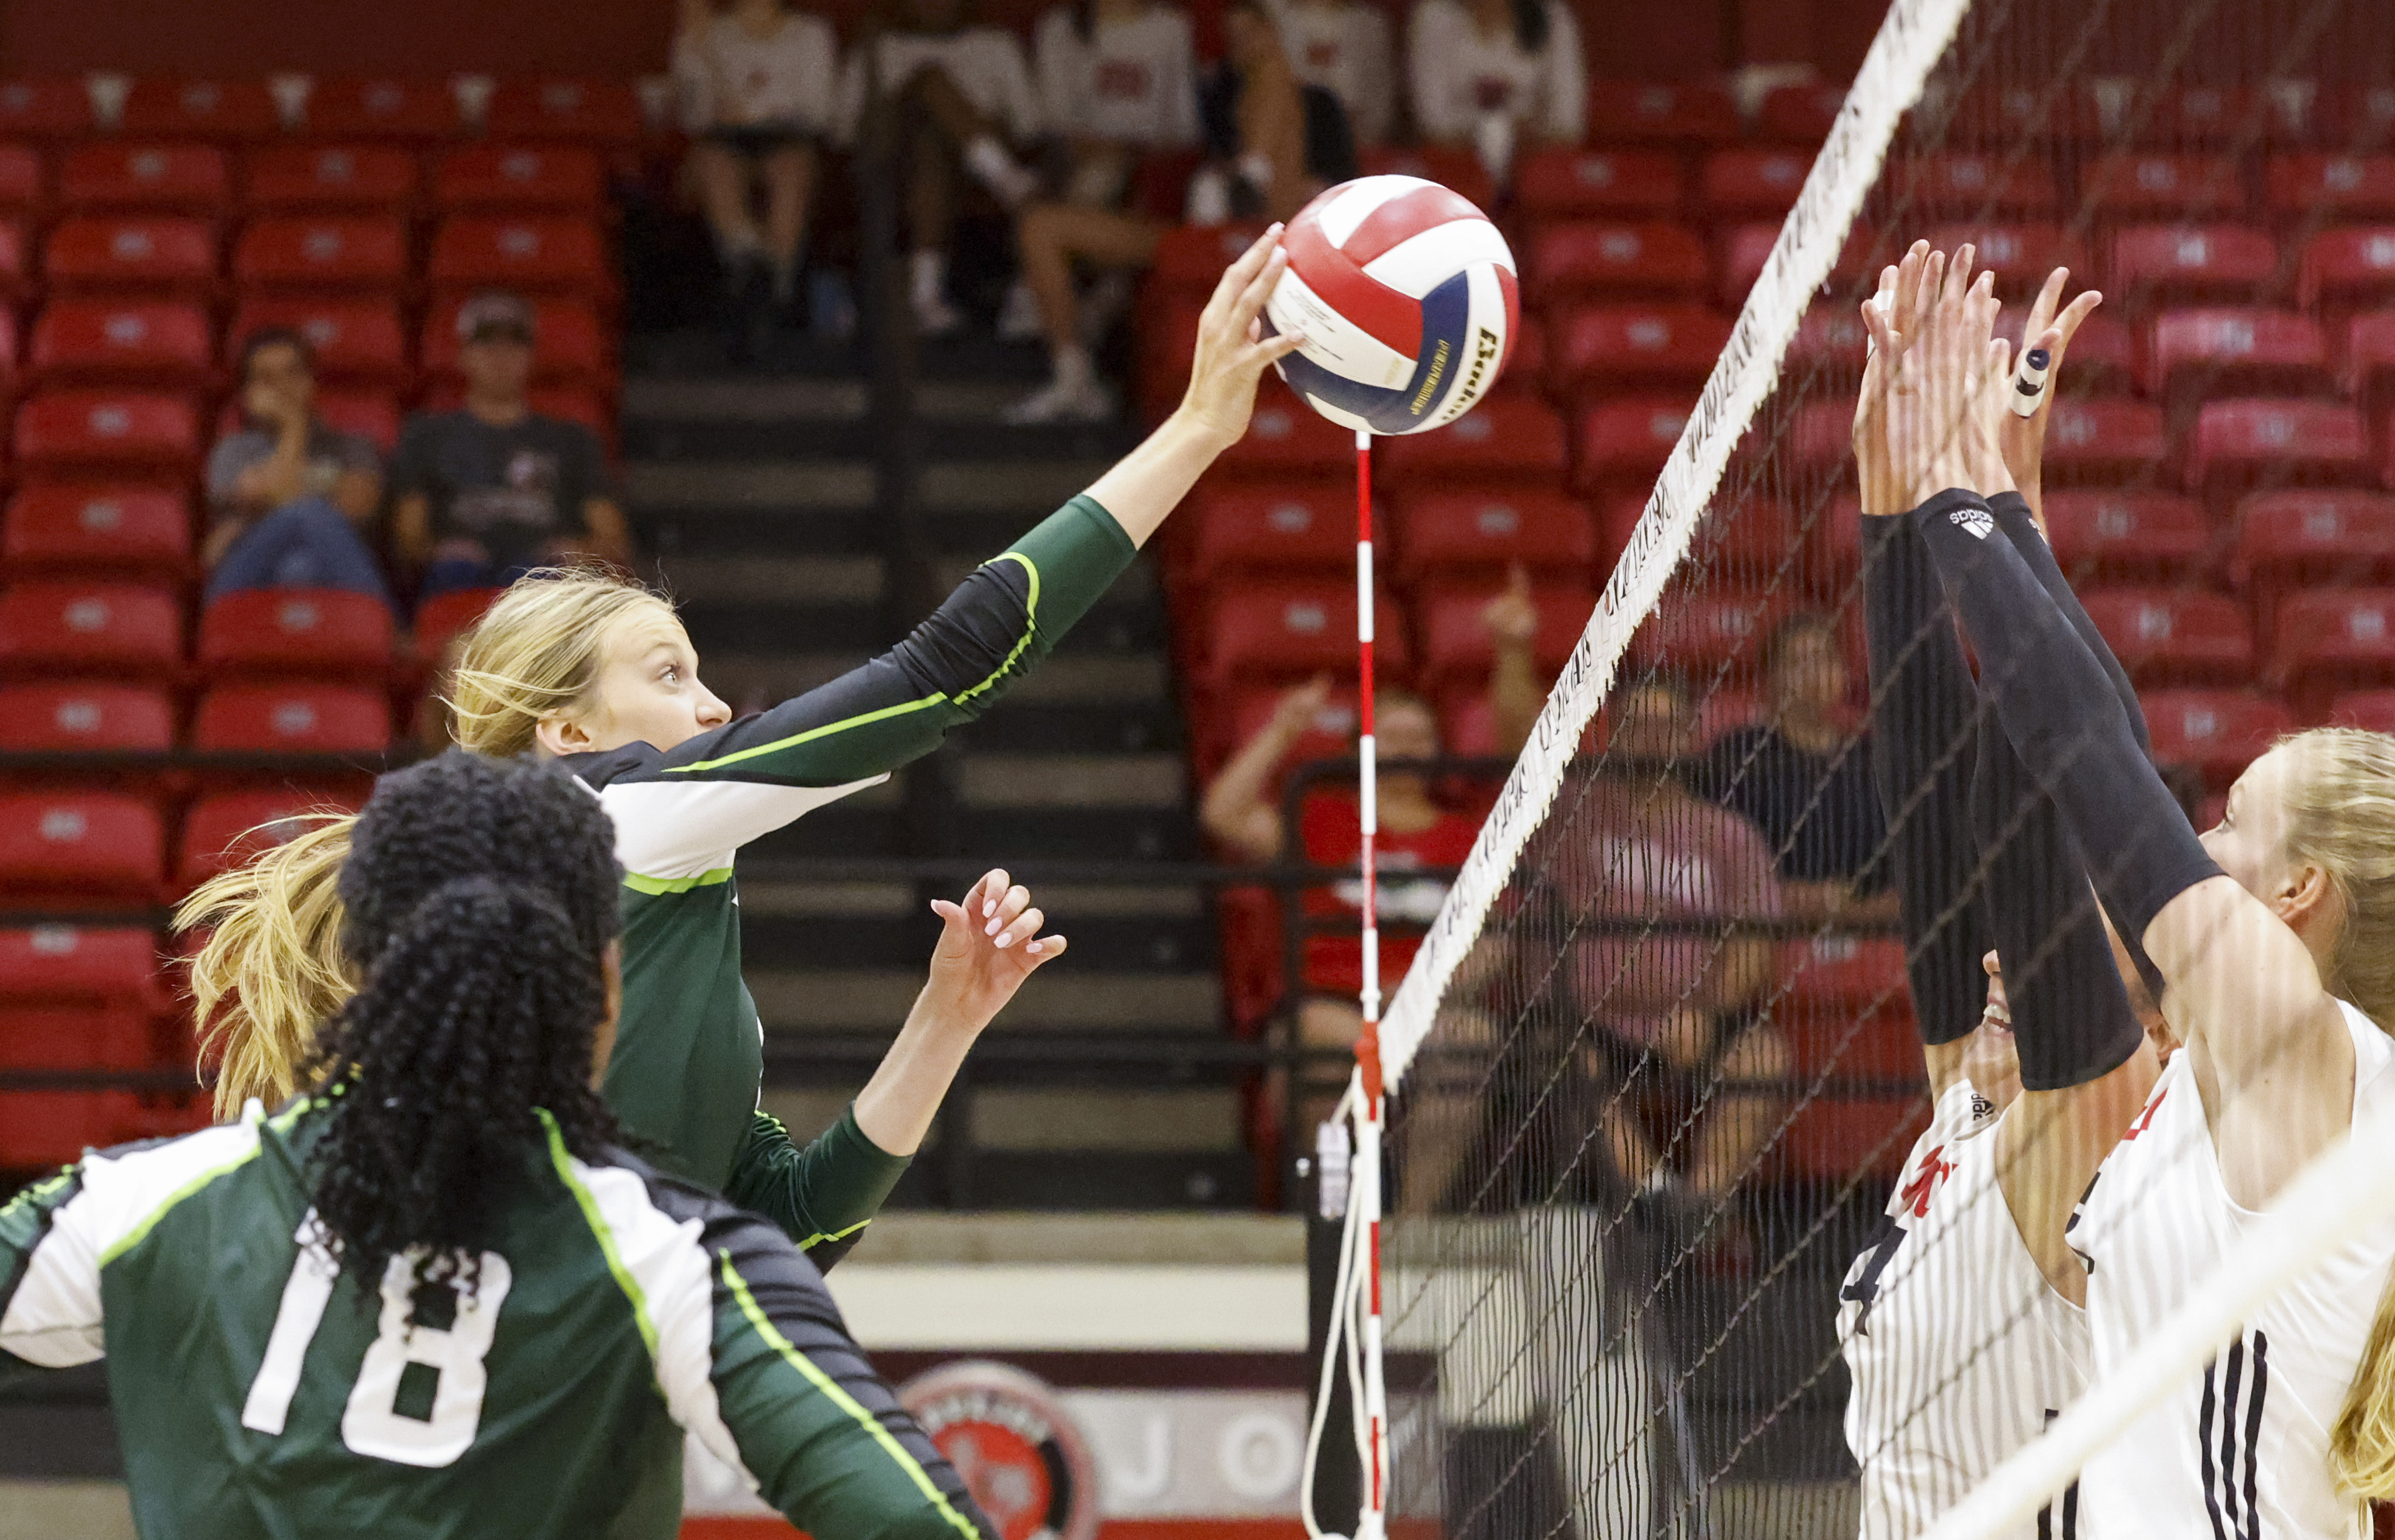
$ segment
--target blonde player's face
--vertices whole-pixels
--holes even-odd
[[[2199,836],[2205,849],[2225,873],[2251,893],[2283,915],[2285,900],[2294,898],[2296,874],[2290,871],[2286,851],[2286,802],[2290,781],[2299,769],[2293,752],[2283,746],[2271,749],[2250,764],[2230,790],[2220,822]]]
[[[553,755],[601,751],[643,742],[664,752],[731,719],[730,708],[699,681],[695,653],[680,621],[661,605],[634,611],[615,622],[602,650],[602,661],[591,696],[576,710],[542,721],[537,734],[542,747]]]

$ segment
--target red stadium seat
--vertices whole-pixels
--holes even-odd
[[[1558,343],[1549,371],[1559,388],[1575,390],[1594,388],[1609,389],[1701,385],[1731,336],[1732,322],[1716,313],[1692,305],[1627,304],[1592,307],[1570,311],[1558,318]]]
[[[2315,115],[2320,125],[2315,138],[2344,145],[2379,148],[2395,139],[2395,89],[2383,85],[2356,85],[2343,87],[2326,86],[2320,90],[2322,99]]]
[[[2341,366],[2342,383],[2349,391],[2376,401],[2385,398],[2395,382],[2395,309],[2368,312],[2351,317],[2347,325]]]
[[[2287,594],[2279,602],[2269,678],[2282,687],[2308,716],[2316,716],[2337,692],[2360,687],[2395,686],[2395,589],[2383,588],[2314,589]]]
[[[2122,318],[2100,310],[2087,316],[2071,343],[2059,390],[2066,395],[2084,396],[2124,393],[2135,388],[2138,362],[2137,336]],[[2012,343],[2018,357],[2027,316],[2025,306],[2012,305],[1999,317],[1998,333]]]
[[[2182,765],[2199,771],[2212,788],[2225,788],[2253,759],[2296,725],[2293,716],[2283,703],[2249,691],[2232,690],[2176,689],[2143,691],[2139,697],[2151,736],[2153,757],[2163,765]]]
[[[1275,474],[1352,471],[1356,454],[1354,434],[1320,416],[1276,380],[1268,380],[1261,389],[1247,436],[1221,456],[1216,465],[1227,470]]]
[[[245,200],[251,210],[274,213],[396,212],[413,204],[420,179],[417,156],[393,145],[279,145],[253,150],[245,161]]]
[[[459,133],[461,127],[454,97],[445,84],[432,80],[369,79],[328,79],[316,81],[309,95],[304,113],[307,131],[319,138],[409,140],[437,138]]]
[[[1734,224],[1722,234],[1714,296],[1724,310],[1739,309],[1760,274],[1780,234],[1780,221],[1776,220]],[[1859,282],[1873,269],[1873,257],[1891,255],[1859,223],[1849,234],[1831,275],[1833,285]]]
[[[1564,420],[1542,400],[1516,395],[1490,398],[1447,428],[1378,440],[1375,467],[1396,482],[1467,480],[1478,485],[1492,480],[1525,479],[1550,484],[1561,478],[1568,461]]]
[[[2298,153],[2271,156],[2265,167],[2265,198],[2271,212],[2312,217],[2395,216],[2395,154],[2366,155]]]
[[[394,451],[404,426],[404,415],[396,398],[388,392],[372,390],[320,389],[314,403],[316,415],[330,428],[369,440],[387,456]],[[543,410],[536,392],[533,401],[535,411]]]
[[[1775,1147],[1784,1174],[1796,1179],[1845,1183],[1864,1173],[1886,1178],[1899,1172],[1928,1112],[1926,1089],[1904,1095],[1890,1086],[1920,1084],[1924,1070],[1899,942],[1832,933],[1782,945],[1778,970],[1781,992],[1770,1011],[1770,1020],[1789,1046],[1795,1083],[1806,1087],[1820,1085],[1823,1094],[1808,1098]],[[1837,1082],[1864,1082],[1848,1090]]]
[[[1833,394],[1830,399],[1811,401],[1800,408],[1789,430],[1789,452],[1795,464],[1806,472],[1842,474],[1850,466],[1852,432],[1856,408],[1853,400]]]
[[[1708,262],[1702,239],[1685,227],[1663,222],[1624,223],[1570,222],[1541,227],[1529,242],[1528,270],[1532,298],[1539,304],[1581,296],[1631,296],[1695,298],[1706,293]]]
[[[9,505],[0,542],[0,559],[11,573],[116,572],[173,576],[185,571],[192,552],[192,516],[189,496],[179,489],[139,485],[112,486],[39,482],[21,488]]]
[[[1515,168],[1514,187],[1522,213],[1534,219],[1670,216],[1681,206],[1684,178],[1680,158],[1667,151],[1591,150],[1554,147],[1527,151]]]
[[[1510,394],[1540,394],[1544,390],[1550,353],[1547,329],[1535,313],[1522,315],[1509,340],[1500,375],[1489,390]]]
[[[405,336],[398,307],[389,299],[271,293],[244,300],[226,333],[224,353],[228,374],[237,365],[239,352],[248,336],[270,327],[296,331],[305,338],[313,356],[316,377],[323,383],[398,387],[411,380]]]
[[[2088,614],[2122,664],[2140,680],[2238,683],[2253,677],[2254,649],[2251,628],[2243,607],[2224,596],[2175,587],[2128,586],[2087,589],[2081,597]]]
[[[368,289],[385,291],[397,289],[409,272],[406,226],[398,217],[367,216],[296,216],[263,218],[250,223],[236,246],[233,260],[233,276],[245,288],[319,291]]]
[[[0,928],[0,1001],[11,1004],[72,1002],[132,1006],[145,1012],[168,1004],[158,976],[158,939],[145,928],[46,926]]]
[[[159,689],[92,681],[22,684],[0,688],[0,749],[10,753],[104,751],[161,754],[174,747],[174,709],[169,696]]]
[[[1545,488],[1415,493],[1397,501],[1391,522],[1396,555],[1393,576],[1404,585],[1463,574],[1501,573],[1513,565],[1584,583],[1592,576],[1597,555],[1594,532],[1587,508],[1558,491]]]
[[[22,227],[14,219],[0,219],[0,301],[14,301],[22,298],[33,286],[33,274],[30,263],[28,239]]]
[[[1167,230],[1158,241],[1148,276],[1148,283],[1160,293],[1185,292],[1202,301],[1219,281],[1224,269],[1261,236],[1263,225],[1239,223],[1218,226],[1184,225]]]
[[[1844,87],[1833,85],[1790,85],[1775,87],[1766,94],[1756,120],[1756,135],[1766,140],[1816,147],[1827,138],[1847,96]]]
[[[435,236],[428,273],[435,287],[451,291],[496,286],[527,292],[600,293],[609,288],[611,267],[602,231],[593,220],[549,217],[516,218],[461,215],[443,221]]]
[[[535,378],[550,381],[572,379],[613,379],[613,363],[608,331],[588,304],[570,298],[545,298],[535,303]],[[428,374],[455,374],[458,368],[457,314],[466,298],[461,295],[430,308],[421,339],[421,365]]]
[[[212,326],[207,313],[195,303],[155,300],[112,301],[94,298],[57,300],[44,309],[33,330],[29,360],[33,375],[44,383],[152,386],[171,389],[201,388],[211,381],[215,351]]]
[[[40,157],[31,147],[21,144],[0,144],[0,213],[23,214],[41,210],[48,202],[46,180]]]
[[[1430,180],[1449,187],[1485,211],[1496,199],[1496,186],[1475,151],[1462,146],[1427,145],[1362,147],[1357,157],[1364,175],[1402,175]]]
[[[73,217],[61,222],[48,237],[43,268],[49,283],[59,291],[163,292],[212,296],[218,287],[218,254],[212,227],[201,219],[162,216],[93,216]]]
[[[1581,492],[1593,492],[1610,486],[1651,480],[1664,464],[1686,426],[1692,402],[1684,394],[1619,398],[1585,409],[1580,416],[1572,485]]]
[[[15,422],[16,459],[26,468],[71,473],[119,470],[138,467],[187,471],[196,465],[200,452],[198,416],[191,400],[179,396],[101,390],[76,389],[41,392],[20,405]]]
[[[0,794],[0,901],[25,907],[46,902],[64,907],[148,906],[164,897],[165,835],[159,812],[149,801],[125,793],[60,791]]]
[[[1950,152],[1920,155],[1892,161],[1886,174],[1898,199],[1921,211],[1946,211],[1958,217],[1980,217],[1991,214],[2050,218],[2058,209],[2059,199],[2050,168],[2043,159],[2018,159],[2003,154]]]
[[[504,589],[492,587],[453,590],[419,600],[412,622],[417,654],[420,660],[437,660],[451,640],[475,624]]]
[[[2300,490],[2256,494],[2242,501],[2237,514],[2237,564],[2251,582],[2261,585],[2363,583],[2395,578],[2395,495],[2365,491]]]
[[[1799,1008],[1817,1008],[1851,1013],[1893,1001],[1909,1001],[1904,945],[1897,940],[1834,933],[1783,943],[1778,970],[1785,1004]]]
[[[152,211],[218,215],[230,203],[230,175],[224,151],[210,146],[189,144],[131,144],[105,142],[87,144],[70,152],[60,165],[59,190],[61,201],[73,209]]]
[[[1589,82],[1587,139],[1598,145],[1632,144],[1713,145],[1735,143],[1742,135],[1742,126],[1735,102],[1726,89],[1714,85],[1626,80],[1596,80]]]
[[[1764,495],[1748,495],[1726,506],[1718,502],[1699,522],[1689,549],[1690,569],[1704,571],[1715,581],[1763,583],[1776,578],[1780,564],[1798,550],[1795,523],[1787,507]],[[1607,505],[1608,520],[1628,518],[1607,533],[1619,533],[1623,549],[1646,504],[1644,494],[1631,494]]]
[[[89,89],[83,78],[60,78],[11,80],[0,84],[0,135],[13,139],[57,140],[80,138],[96,127]]]
[[[2306,241],[2299,267],[2297,300],[2304,306],[2395,303],[2395,226],[2380,225],[2329,230],[2317,232]]]
[[[2080,201],[2114,219],[2235,217],[2243,213],[2247,196],[2235,157],[2226,155],[2123,151],[2102,157],[2082,174]]]
[[[1935,249],[1952,252],[1966,242],[1975,247],[1975,269],[1995,270],[2000,294],[2034,294],[2056,267],[2070,267],[2084,286],[2088,276],[2084,254],[2064,226],[2049,222],[2005,223],[1978,220],[1944,224],[1931,228],[1925,235]]]
[[[2132,304],[2180,299],[2248,300],[2271,287],[2280,269],[2280,246],[2267,231],[2243,225],[2146,225],[2123,228],[2111,239],[2107,283]]]
[[[479,145],[450,151],[437,163],[432,178],[432,202],[444,212],[481,209],[518,212],[538,209],[587,211],[599,209],[605,196],[603,168],[595,151],[575,146]]]
[[[2131,401],[2058,400],[2052,411],[2044,469],[2049,481],[2066,482],[2159,474],[2168,449],[2161,408]]]
[[[265,138],[280,132],[283,125],[272,95],[264,82],[145,79],[133,82],[125,101],[118,129],[128,136],[166,139],[220,141]]]
[[[392,740],[389,698],[379,691],[294,682],[264,685],[223,685],[209,691],[200,702],[193,723],[192,747],[204,753],[380,754]]]
[[[2376,731],[2395,733],[2395,689],[2345,691],[2337,694],[2331,704],[2328,720],[2331,724],[2355,726]]]
[[[2295,400],[2210,401],[2201,408],[2188,458],[2187,485],[2197,489],[2273,482],[2281,484],[2348,484],[2374,482],[2376,479],[2361,415],[2354,407],[2337,402]]]
[[[1759,646],[1793,605],[1786,595],[1774,592],[1734,592],[1709,588],[1701,593],[1668,589],[1633,636],[1628,653],[1634,667],[1669,666],[1695,678],[1708,678],[1727,665],[1734,678],[1750,678],[1756,670]]]
[[[1709,217],[1716,219],[1784,214],[1793,204],[1810,169],[1811,156],[1800,151],[1771,148],[1749,148],[1719,151],[1704,158],[1699,176],[1699,203]]]
[[[1351,762],[1356,756],[1358,716],[1356,689],[1351,684],[1334,687],[1322,708],[1314,715],[1282,759],[1283,770],[1315,760],[1334,759]],[[1216,763],[1229,757],[1268,725],[1289,686],[1260,686],[1232,691],[1227,710],[1218,715],[1218,730],[1212,733],[1210,751]]]
[[[0,592],[0,669],[17,677],[70,674],[155,678],[173,677],[183,661],[182,612],[175,593],[169,589],[117,583],[42,580],[18,583]]]
[[[2149,347],[2146,386],[2150,392],[2178,397],[2324,390],[2332,385],[2326,337],[2316,321],[2295,311],[2240,308],[2215,308],[2166,311],[2154,320]]]
[[[2155,578],[2181,576],[2205,567],[2214,552],[2215,535],[2202,505],[2193,498],[2160,491],[2057,490],[2044,497],[2043,510],[2053,552],[2065,572],[2077,582],[2091,578]]]
[[[1484,684],[1493,664],[1494,649],[1482,614],[1502,586],[1492,580],[1475,584],[1443,581],[1426,588],[1416,606],[1414,635],[1419,638],[1421,688],[1433,694]],[[1540,617],[1533,646],[1534,662],[1543,674],[1560,671],[1587,625],[1596,596],[1584,583],[1533,586],[1532,598]]]
[[[2266,94],[2241,87],[2189,86],[2158,90],[2153,102],[2150,131],[2159,138],[2215,145],[2232,145],[2258,138],[2275,121],[2269,111]]]
[[[178,885],[187,889],[315,826],[318,814],[355,812],[358,803],[353,796],[278,786],[271,789],[245,789],[211,793],[195,801],[184,820],[175,874]]]
[[[201,615],[199,665],[212,677],[269,675],[287,677],[380,679],[391,660],[392,623],[389,606],[374,596],[337,590],[273,589],[232,592],[211,599]]]
[[[1800,322],[1786,356],[1785,367],[1793,373],[1827,369],[1847,371],[1858,382],[1866,358],[1867,333],[1856,306],[1824,301],[1808,307]]]
[[[24,1170],[65,1165],[79,1160],[88,1149],[103,1149],[146,1134],[141,1102],[130,1093],[68,1091],[0,1092],[0,1166]]]
[[[1240,681],[1303,679],[1320,673],[1353,678],[1356,665],[1356,591],[1353,579],[1311,581],[1280,580],[1238,585],[1216,596],[1207,630],[1204,676],[1216,688]],[[1391,678],[1403,678],[1409,668],[1407,635],[1396,605],[1383,595],[1376,603],[1376,646]]]
[[[1210,480],[1200,485],[1188,508],[1171,522],[1189,531],[1178,549],[1185,551],[1190,580],[1207,584],[1226,573],[1246,572],[1326,573],[1353,570],[1356,559],[1356,507],[1353,490],[1332,482],[1300,481],[1255,483]]]
[[[501,82],[493,93],[483,125],[493,139],[567,139],[602,144],[629,143],[640,138],[643,127],[639,102],[633,88],[624,82],[556,78],[544,80]]]

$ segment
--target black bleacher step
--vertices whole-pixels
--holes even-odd
[[[1180,714],[1169,700],[1077,704],[1048,704],[1011,701],[956,735],[966,749],[1077,753],[1139,752],[1179,749],[1183,741]]]
[[[998,861],[1038,855],[1056,859],[1188,860],[1197,858],[1196,841],[1186,812],[1180,809],[1091,808],[1083,809],[974,809],[960,816],[959,853]]]
[[[624,338],[623,362],[626,374],[653,376],[721,376],[734,370],[726,336],[721,329],[695,327],[637,333]],[[742,373],[760,377],[782,375],[857,378],[865,374],[864,350],[859,339],[835,340],[785,328],[774,336],[762,358],[742,367]]]
[[[724,556],[803,552],[827,555],[874,554],[880,548],[878,516],[870,509],[790,507],[787,508],[680,507],[644,509],[637,506],[630,509],[630,520],[644,547],[660,555]]]
[[[710,649],[764,652],[802,647],[808,650],[874,650],[883,639],[878,599],[858,604],[834,605],[816,600],[779,603],[762,599],[714,600],[700,598],[680,598],[676,605],[702,659]]]
[[[1082,1152],[973,1152],[963,1174],[966,1191],[946,1194],[951,1204],[1000,1209],[1145,1209],[1239,1208],[1252,1205],[1255,1187],[1254,1160],[1245,1152],[1151,1152],[1096,1150]],[[918,1161],[919,1171],[933,1163]]]
[[[1015,426],[995,421],[941,421],[924,435],[927,457],[933,462],[961,460],[1054,460],[1094,461],[1118,459],[1139,442],[1137,437],[1114,425]]]
[[[828,912],[801,915],[760,915],[752,888],[743,886],[743,950],[783,958],[839,957],[844,966],[917,968],[926,965],[940,930],[929,914],[852,913]],[[1030,889],[1048,918],[1048,928],[1067,936],[1073,967],[1086,971],[1125,973],[1199,970],[1211,966],[1215,951],[1211,916],[1113,916],[1078,912],[1068,889],[1052,890],[1035,882]]]
[[[627,418],[618,429],[623,454],[628,460],[794,460],[862,458],[872,454],[876,444],[869,425],[862,421],[689,420]]]

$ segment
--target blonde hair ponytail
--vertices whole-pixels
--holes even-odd
[[[465,636],[445,699],[452,716],[452,733],[460,747],[498,757],[516,757],[533,749],[539,722],[583,701],[596,683],[607,633],[618,619],[650,606],[669,616],[672,609],[658,594],[610,569],[591,565],[537,570],[510,586]]]
[[[308,815],[315,827],[201,885],[176,911],[177,929],[213,928],[192,963],[191,989],[203,1063],[214,1057],[219,1065],[213,1103],[218,1119],[232,1119],[250,1097],[274,1108],[298,1091],[302,1067],[311,1058],[317,1030],[353,993],[339,939],[345,912],[337,891],[338,874],[349,850],[353,814]]]

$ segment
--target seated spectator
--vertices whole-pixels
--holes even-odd
[[[719,13],[711,0],[683,0],[672,67],[692,143],[687,159],[736,308],[769,321],[788,311],[796,298],[819,141],[832,125],[836,103],[837,38],[827,20],[789,9],[784,0],[734,0],[728,12]],[[764,199],[761,225],[751,203],[760,190]]]
[[[1300,86],[1263,0],[1234,0],[1224,12],[1226,56],[1199,94],[1208,160],[1190,183],[1188,217],[1192,223],[1216,224],[1232,217],[1287,220],[1326,185],[1356,176],[1353,138],[1335,99],[1320,88]],[[1052,353],[1052,383],[1012,409],[1008,420],[1020,424],[1103,421],[1118,410],[1113,393],[1099,378],[1080,334],[1074,276],[1077,264],[1107,271],[1146,267],[1169,225],[1135,213],[1045,202],[1024,212],[1017,232],[1024,281],[1036,298]]]
[[[365,536],[382,495],[380,457],[371,441],[327,428],[313,414],[315,388],[311,349],[299,333],[268,327],[245,339],[239,360],[241,428],[218,441],[208,461],[205,484],[211,522],[202,546],[205,599],[243,590],[283,587],[343,589],[390,598],[387,583]]]
[[[1878,862],[1886,829],[1871,768],[1869,736],[1838,717],[1846,703],[1848,675],[1835,625],[1821,614],[1806,612],[1789,616],[1768,637],[1761,656],[1770,714],[1765,722],[1725,732],[1695,770],[1701,791],[1753,823],[1773,853],[1783,904],[1791,915],[1811,918],[1837,916],[1859,922],[1894,920],[1895,896]]]
[[[1492,176],[1502,182],[1522,140],[1577,145],[1585,135],[1587,82],[1581,41],[1572,11],[1559,0],[1418,0],[1408,43],[1415,126],[1429,142],[1473,146]]]
[[[468,388],[460,410],[412,416],[402,435],[391,471],[394,543],[399,559],[419,578],[418,599],[462,589],[504,586],[535,567],[588,558],[627,566],[632,554],[629,526],[614,497],[601,444],[586,427],[532,412],[525,395],[533,366],[535,317],[530,307],[513,295],[488,292],[471,298],[458,313],[459,365]]]
[[[1359,143],[1381,144],[1389,140],[1394,125],[1398,94],[1394,77],[1393,42],[1386,14],[1362,0],[1278,0],[1273,13],[1294,75],[1303,85],[1322,87],[1339,101]]]
[[[841,86],[842,119],[865,147],[860,175],[885,175],[893,164],[900,183],[910,250],[909,293],[919,331],[933,337],[954,332],[963,322],[947,296],[947,264],[952,229],[959,211],[959,173],[973,177],[1007,211],[1018,208],[1039,192],[1039,179],[1015,154],[1040,132],[1039,102],[1020,43],[1011,31],[969,23],[968,0],[895,0],[896,24],[876,27],[848,60]]]

